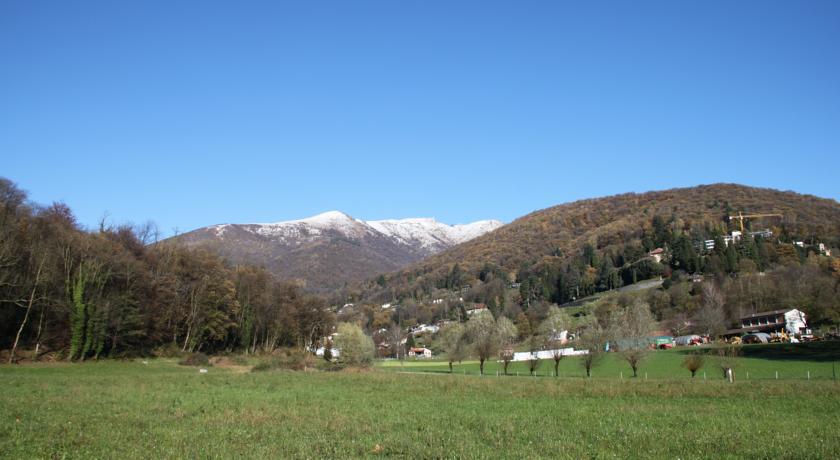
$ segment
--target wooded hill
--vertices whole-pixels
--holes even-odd
[[[806,245],[825,244],[829,249],[840,246],[840,202],[792,192],[730,184],[714,184],[637,194],[631,193],[573,202],[534,212],[492,232],[431,257],[406,269],[371,280],[356,294],[369,299],[413,297],[421,298],[438,288],[457,288],[477,279],[500,278],[508,282],[516,281],[542,292],[523,292],[523,300],[534,297],[561,303],[570,299],[626,284],[676,268],[689,272],[735,272],[740,259],[737,255],[726,257],[725,245],[718,244],[717,253],[705,254],[704,241],[718,239],[740,228],[740,221],[728,219],[730,215],[776,213],[783,216],[743,220],[746,231],[768,229],[774,233],[770,238],[757,238],[758,248],[733,245],[733,250],[763,252],[750,257],[759,269],[768,268],[793,249],[792,241],[801,241]],[[671,262],[663,265],[649,262],[648,251],[663,246]],[[799,253],[787,255],[800,258],[808,255],[805,247]],[[776,250],[779,243],[785,243],[781,256]],[[558,280],[565,273],[569,275],[568,279]],[[744,238],[745,244],[754,239]]]

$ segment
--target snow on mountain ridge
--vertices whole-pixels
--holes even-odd
[[[484,220],[466,224],[449,225],[432,218],[414,218],[365,221],[354,218],[340,211],[329,211],[308,218],[270,223],[245,224],[240,226],[245,230],[282,243],[302,243],[312,241],[328,233],[335,232],[349,238],[362,238],[368,235],[381,235],[392,239],[401,244],[418,247],[423,250],[434,252],[469,240],[502,226],[502,222],[494,220]],[[231,224],[220,224],[212,227],[218,237],[222,237]]]

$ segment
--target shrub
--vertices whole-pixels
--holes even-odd
[[[314,367],[316,361],[312,354],[304,350],[298,349],[288,348],[276,351],[272,356],[262,360],[253,367],[251,371],[266,371],[280,369],[295,370],[297,371],[310,369]]]
[[[705,355],[696,351],[685,356],[683,362],[683,366],[691,373],[691,377],[694,378],[697,371],[702,368],[705,362]]]
[[[341,363],[351,366],[355,366],[366,367],[372,364],[375,354],[375,346],[372,338],[366,335],[359,326],[349,323],[341,323],[338,327],[336,341],[336,346],[339,351],[339,359]]]
[[[206,354],[198,352],[199,353],[191,353],[185,356],[178,364],[188,366],[209,366],[209,358]]]

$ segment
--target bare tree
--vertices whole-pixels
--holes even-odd
[[[726,315],[724,310],[725,300],[719,289],[713,283],[709,282],[703,285],[702,290],[703,303],[695,318],[699,331],[711,338],[715,338],[725,330],[726,322]]]
[[[46,258],[43,255],[38,263],[36,272],[27,301],[25,305],[17,304],[17,305],[25,308],[25,314],[18,330],[10,353],[9,362],[10,364],[14,362],[15,355],[20,339],[22,333],[27,324],[31,312],[36,299],[36,293],[39,289]]]
[[[395,357],[402,362],[405,357],[405,351],[403,348],[403,340],[405,337],[405,333],[401,327],[397,324],[393,323],[388,330],[388,340],[389,344],[393,349],[395,353]]]
[[[691,373],[691,377],[694,378],[697,371],[703,367],[705,363],[705,354],[698,352],[693,352],[686,355],[683,360],[683,366]]]
[[[453,364],[456,360],[459,362],[463,360],[466,354],[466,346],[464,332],[464,326],[459,323],[450,323],[443,328],[439,333],[438,344],[447,356],[450,373],[453,373]]]
[[[496,321],[496,329],[497,339],[499,342],[499,346],[502,350],[501,357],[504,367],[504,372],[507,376],[508,371],[508,367],[514,356],[514,353],[512,345],[518,335],[517,328],[511,320],[501,315]]]
[[[473,350],[479,358],[480,366],[480,373],[484,375],[484,365],[487,359],[495,355],[503,347],[509,345],[516,336],[516,328],[510,320],[504,317],[500,317],[498,321],[494,321],[491,315],[485,314],[481,314],[474,317],[467,322],[466,329],[466,335]]]
[[[541,339],[537,336],[532,336],[529,340],[529,346],[530,354],[527,362],[530,374],[533,376],[541,364],[541,360],[539,356],[539,351]]]
[[[633,372],[633,377],[637,377],[640,364],[647,356],[650,350],[650,345],[648,339],[649,334],[656,326],[656,322],[647,303],[637,298],[629,306],[611,316],[611,323],[612,337],[617,338],[616,344],[621,356],[630,366]]]
[[[587,377],[591,377],[591,371],[602,360],[605,355],[605,346],[609,339],[609,335],[597,322],[593,322],[589,327],[581,332],[578,339],[579,347],[588,351],[581,356],[580,363],[586,373]]]
[[[540,324],[539,333],[543,338],[546,345],[551,351],[554,362],[554,371],[555,377],[559,377],[559,365],[564,355],[562,351],[564,335],[568,330],[571,324],[571,318],[562,310],[555,306],[549,308],[546,319]]]

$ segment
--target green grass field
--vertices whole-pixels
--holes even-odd
[[[742,347],[742,356],[738,358],[735,371],[738,380],[777,379],[786,380],[833,379],[836,372],[840,379],[840,342],[816,342],[803,344],[746,345]],[[639,377],[651,379],[690,380],[690,373],[681,366],[686,353],[695,349],[679,348],[670,350],[651,352],[646,360],[640,366]],[[388,371],[449,373],[448,362],[436,359],[430,360],[420,360],[401,361],[391,360],[380,363],[381,368]],[[629,378],[632,374],[630,367],[618,354],[610,353],[593,369],[592,376],[597,379],[612,379]],[[585,378],[585,372],[576,357],[564,357],[559,365],[560,376],[566,378]],[[704,368],[697,375],[702,380],[704,371],[707,379],[722,379],[722,374],[712,349],[703,349],[709,352]],[[479,374],[479,365],[477,360],[469,360],[454,364],[454,373]],[[526,362],[516,362],[509,365],[508,374],[524,376],[530,373]],[[537,371],[538,376],[553,376],[554,360],[543,360]],[[503,366],[494,360],[485,363],[485,374],[491,376],[502,373]],[[834,358],[838,360],[835,368]]]
[[[371,371],[315,372],[272,371],[255,373],[212,367],[206,375],[166,360],[85,363],[0,366],[0,458],[219,458],[242,457],[273,458],[334,458],[376,456],[419,457],[704,458],[736,457],[837,458],[840,448],[840,385],[828,378],[755,379],[726,384],[717,371],[705,381],[688,379],[688,373],[678,368],[679,353],[657,353],[648,363],[651,380],[617,379],[618,363],[605,363],[594,380],[578,378],[571,359],[564,362],[569,378],[489,377],[410,372],[425,369],[439,370],[441,364],[408,363],[403,367],[387,363]],[[824,374],[831,360],[772,359],[747,357],[740,369],[785,369],[792,374],[812,365]],[[666,371],[676,364],[678,375],[669,379]]]

